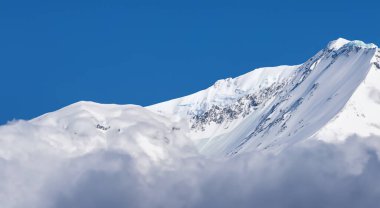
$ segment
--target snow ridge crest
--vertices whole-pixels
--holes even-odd
[[[378,48],[377,45],[376,45],[372,43],[364,43],[364,42],[359,40],[355,40],[351,41],[343,38],[339,38],[337,39],[329,42],[327,49],[331,50],[336,51],[342,48],[347,47],[351,47],[368,48]]]

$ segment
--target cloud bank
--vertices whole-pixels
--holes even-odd
[[[79,156],[65,157],[56,152],[47,150],[33,139],[20,140],[13,148],[20,152],[29,152],[18,157],[0,158],[0,197],[1,207],[8,208],[57,208],[78,207],[83,208],[124,207],[143,208],[160,207],[165,208],[202,207],[266,207],[270,208],[285,207],[295,208],[300,207],[316,208],[331,207],[377,207],[380,203],[380,138],[359,138],[353,137],[341,144],[329,144],[317,141],[306,141],[290,147],[278,155],[255,152],[242,154],[233,158],[216,159],[195,155],[183,157],[179,155],[174,156],[169,163],[160,163],[153,161],[142,171],[140,167],[141,160],[120,149],[102,149]],[[17,135],[24,138],[34,138],[33,135]],[[35,144],[38,151],[29,151],[26,149],[34,149]]]

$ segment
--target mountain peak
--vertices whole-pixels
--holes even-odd
[[[355,46],[361,48],[377,48],[377,46],[375,44],[371,43],[368,44],[363,42],[364,41],[357,40],[351,41],[343,38],[339,38],[337,39],[329,42],[329,43],[327,47],[330,50],[338,50],[343,47],[346,46]]]
[[[333,50],[337,50],[346,44],[350,42],[349,40],[343,38],[339,38],[337,39],[329,42],[329,43],[327,47],[328,49]]]
[[[80,101],[55,112],[43,115],[29,122],[31,134],[43,138],[51,138],[48,143],[71,155],[80,155],[97,149],[112,148],[120,148],[120,144],[128,144],[122,147],[128,150],[141,152],[155,160],[166,157],[177,138],[182,138],[179,143],[194,145],[199,153],[211,156],[229,156],[248,151],[264,151],[279,152],[291,145],[306,139],[313,138],[327,141],[342,140],[355,133],[365,136],[373,134],[380,135],[380,125],[378,121],[380,114],[380,86],[378,82],[380,75],[380,70],[370,70],[374,67],[380,69],[380,56],[376,45],[340,38],[333,41],[302,65],[259,68],[238,77],[219,80],[211,87],[187,96],[145,107],[130,105],[100,104],[87,101]],[[1,137],[10,131],[0,128]],[[2,153],[0,148],[0,160]]]

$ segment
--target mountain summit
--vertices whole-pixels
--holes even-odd
[[[144,157],[148,160],[163,161],[182,149],[195,146],[196,151],[209,156],[230,156],[247,151],[258,151],[279,152],[295,143],[310,139],[315,139],[330,142],[338,142],[355,135],[365,136],[380,135],[380,76],[380,52],[377,46],[359,41],[350,41],[341,38],[330,42],[327,46],[301,65],[260,68],[238,77],[220,80],[210,87],[194,94],[146,107],[131,105],[106,105],[89,102],[79,102],[54,112],[43,115],[30,121],[16,122],[0,127],[0,158],[18,157],[29,153],[15,150],[10,151],[7,147],[25,142],[21,137],[34,141],[35,148],[28,150],[37,152],[39,148],[49,148],[54,152],[70,156],[82,155],[100,149],[123,149],[140,158]]]
[[[189,123],[190,129],[189,137],[194,140],[201,152],[205,154],[216,155],[224,154],[229,155],[248,150],[279,151],[294,143],[307,139],[318,139],[329,141],[343,140],[351,135],[358,134],[362,136],[368,136],[373,134],[380,135],[380,127],[378,119],[380,115],[380,85],[378,81],[380,77],[379,62],[380,52],[375,44],[366,44],[361,41],[350,41],[340,38],[331,42],[314,56],[301,65],[293,66],[283,66],[267,68],[259,68],[239,77],[216,81],[214,85],[207,89],[188,96],[147,107],[152,110],[179,119],[184,119]]]

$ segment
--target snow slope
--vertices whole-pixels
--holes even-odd
[[[74,157],[106,149],[111,149],[129,152],[133,157],[138,158],[143,166],[152,162],[170,163],[170,158],[194,153],[195,149],[205,155],[216,156],[232,155],[246,151],[263,151],[278,152],[295,143],[308,139],[317,139],[330,142],[342,141],[355,134],[361,136],[380,135],[380,83],[380,51],[374,44],[366,44],[360,41],[349,41],[342,38],[332,42],[303,64],[294,66],[282,66],[256,69],[242,76],[217,81],[213,86],[188,96],[145,107],[130,105],[107,105],[90,102],[79,102],[54,112],[46,114],[29,121],[19,121],[0,127],[0,157],[4,159],[21,159],[42,150],[67,157]]]
[[[284,85],[289,77],[294,73],[298,66],[278,66],[280,67],[260,68],[252,71],[235,79],[229,78],[217,81],[214,85],[209,88],[185,97],[176,99],[166,102],[146,107],[149,109],[171,117],[175,120],[185,119],[189,122],[192,129],[189,136],[198,143],[205,138],[212,138],[229,132],[237,127],[245,118],[253,112],[257,105],[266,102],[277,94],[282,85]]]
[[[78,102],[52,113],[48,113],[32,120],[28,121],[17,121],[0,127],[0,158],[7,160],[23,160],[23,158],[28,158],[41,152],[47,152],[58,157],[72,158],[81,156],[104,150],[110,150],[126,152],[138,161],[141,170],[148,168],[151,162],[170,163],[170,159],[175,157],[179,154],[184,155],[192,154],[192,145],[182,132],[182,128],[187,128],[183,124],[171,121],[169,118],[152,112],[140,106],[132,105],[122,105],[100,104],[89,102]]]
[[[379,134],[379,126],[380,122],[376,120],[379,111],[379,92],[380,86],[377,82],[379,74],[379,53],[377,47],[373,44],[366,44],[360,41],[349,41],[341,38],[329,43],[327,47],[319,52],[302,65],[296,66],[285,66],[257,69],[245,75],[232,79],[220,80],[213,86],[205,90],[185,97],[154,105],[147,108],[172,117],[184,119],[189,123],[191,130],[188,136],[193,139],[202,153],[210,155],[228,155],[235,154],[240,151],[263,150],[279,151],[294,143],[311,137],[329,141],[336,139],[343,139],[355,133],[363,135]]]
[[[342,141],[354,135],[361,137],[367,137],[375,135],[380,135],[380,82],[379,84],[380,76],[380,50],[378,49],[377,53],[370,62],[374,63],[370,67],[365,76],[342,110],[312,137],[315,138],[330,142]],[[368,67],[366,63],[362,65]]]

